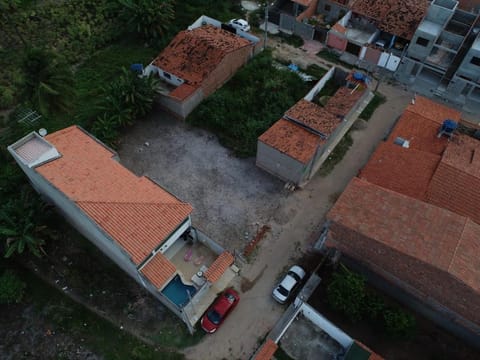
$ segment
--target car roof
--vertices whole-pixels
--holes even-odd
[[[222,316],[231,308],[233,304],[239,300],[239,298],[238,294],[234,291],[230,289],[221,294],[214,304],[213,304],[212,308],[216,311]],[[236,299],[232,302],[230,302],[227,297],[230,293]]]
[[[287,290],[291,290],[293,287],[297,282],[291,275],[287,274],[281,282],[280,285],[286,289]]]

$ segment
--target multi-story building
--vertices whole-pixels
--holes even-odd
[[[468,112],[477,112],[480,108],[480,14],[473,5],[460,4],[454,0],[434,0],[430,5],[426,15],[418,27],[396,72],[395,76],[399,81],[412,87],[414,91],[430,97],[436,97]]]

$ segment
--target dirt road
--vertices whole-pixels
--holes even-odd
[[[411,99],[411,94],[386,84],[381,84],[378,90],[388,98],[388,102],[379,107],[364,129],[354,131],[352,135],[354,142],[352,147],[343,159],[327,177],[316,176],[305,188],[290,195],[284,202],[282,211],[288,215],[288,221],[280,225],[273,217],[270,222],[273,230],[268,237],[261,242],[260,248],[253,264],[243,266],[242,276],[250,280],[260,277],[249,291],[243,293],[238,307],[225,322],[219,332],[208,337],[200,344],[185,351],[188,359],[248,359],[258,345],[259,341],[265,336],[285,309],[273,301],[270,294],[278,276],[293,259],[299,258],[309,245],[307,241],[312,232],[319,223],[323,222],[324,217],[337,195],[343,190],[350,180],[366,162],[378,143],[382,140]],[[239,277],[235,288],[240,289]]]

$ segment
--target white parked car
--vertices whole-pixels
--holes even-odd
[[[228,24],[239,30],[247,32],[250,31],[250,27],[249,23],[245,20],[241,19],[231,19]]]
[[[273,291],[273,297],[278,303],[285,304],[290,297],[295,291],[305,277],[306,273],[304,269],[297,265],[293,265],[289,270],[285,276]]]

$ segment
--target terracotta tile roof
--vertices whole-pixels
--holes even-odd
[[[353,89],[349,89],[346,87],[340,87],[332,97],[330,97],[325,106],[325,109],[335,115],[346,116],[363,94],[365,89],[359,88],[352,93]]]
[[[185,83],[177,87],[169,93],[169,97],[174,97],[180,100],[183,100],[187,98],[194,93],[197,89],[197,87]]]
[[[413,148],[404,148],[389,141],[390,142],[380,144],[360,173],[359,177],[372,183],[408,196],[416,198],[420,200],[425,200],[428,186],[433,175],[442,156],[416,150]]]
[[[192,208],[189,204],[182,202],[146,177],[137,177],[114,159],[113,153],[75,125],[49,135],[45,138],[59,151],[61,157],[36,168],[36,171],[72,201],[76,203],[84,212],[117,242],[131,257],[133,262],[138,265],[180,225],[192,212]]]
[[[408,105],[406,110],[416,114],[420,115],[441,125],[445,119],[450,119],[459,121],[462,114],[458,111],[443,105],[421,96],[416,96],[415,103]]]
[[[480,142],[476,140],[460,134],[449,143],[437,168],[428,187],[427,194],[427,201],[473,219],[475,222],[480,223]]]
[[[222,276],[228,267],[229,268],[233,263],[234,259],[232,254],[227,251],[225,251],[217,257],[217,258],[209,267],[205,274],[206,279],[210,282],[213,283],[219,280]]]
[[[378,27],[384,31],[409,40],[411,39],[418,25],[426,13],[429,4],[427,0],[355,0],[350,8],[353,12],[372,19],[378,22]]]
[[[312,133],[297,125],[290,121],[284,119],[280,119],[265,132],[260,136],[258,140],[270,146],[304,164],[308,163],[311,160],[315,153],[317,146],[325,142],[319,136]]]
[[[418,200],[391,191],[354,177],[327,216],[329,220],[338,223],[352,231],[356,232],[407,255],[443,270],[447,271],[452,260],[465,227],[466,218],[452,212]]]
[[[319,132],[327,136],[333,132],[343,120],[324,108],[312,102],[302,99],[290,108],[285,114],[286,116],[295,120],[314,130]]]
[[[256,354],[254,358],[254,360],[268,360],[272,359],[273,356],[278,348],[278,346],[273,340],[268,338]]]
[[[445,137],[438,138],[437,135],[440,125],[436,122],[410,111],[406,110],[399,119],[388,140],[392,142],[398,137],[408,140],[410,148],[434,154],[441,155],[445,149],[448,143],[448,139]]]
[[[196,86],[200,84],[220,63],[226,54],[247,46],[252,46],[249,41],[223,29],[215,27],[211,25],[206,25],[195,29],[182,31],[176,35],[170,43],[154,61],[154,65],[186,81],[188,85]]]
[[[334,24],[336,25],[333,25],[332,29],[337,32],[343,34],[345,34],[347,31],[347,29],[343,26],[338,23]]]
[[[167,283],[176,273],[176,268],[162,253],[158,253],[150,259],[146,264],[146,265],[142,267],[141,272],[158,290],[161,290]]]
[[[467,220],[464,230],[458,244],[453,258],[448,270],[451,274],[460,279],[465,283],[478,292],[480,292],[480,262],[478,254],[480,254],[480,225],[470,220]]]

